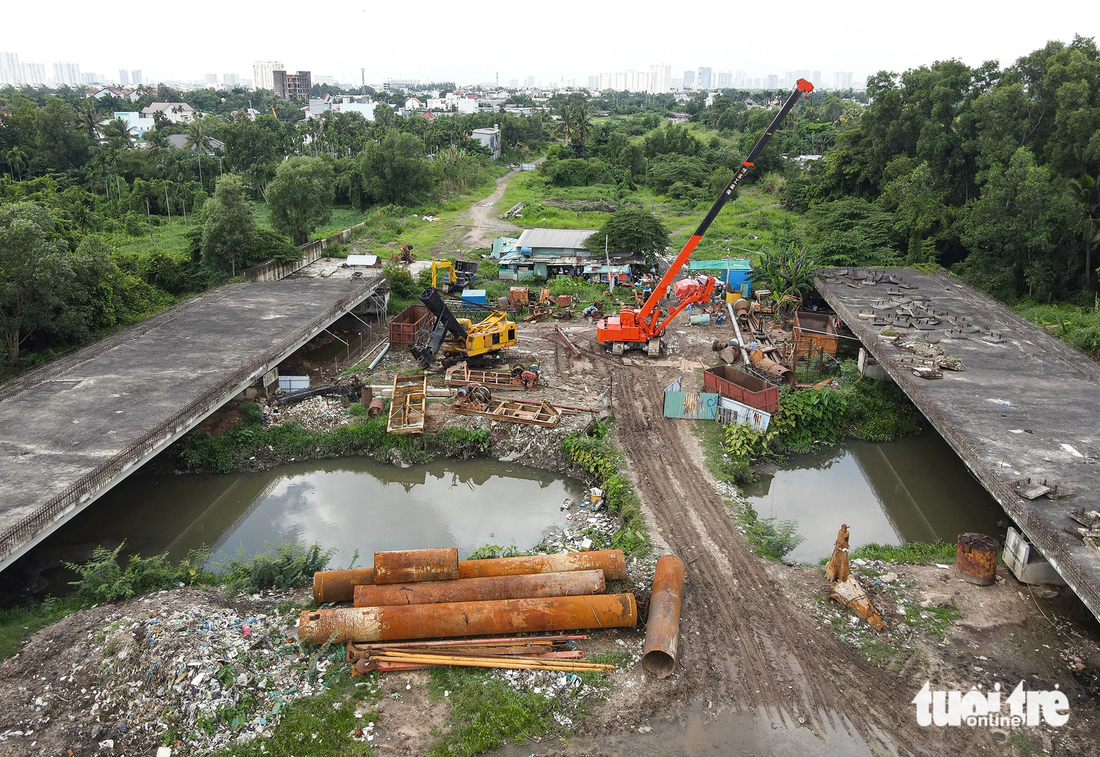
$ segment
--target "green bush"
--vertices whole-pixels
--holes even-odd
[[[297,543],[283,543],[272,549],[270,545],[261,553],[248,557],[242,553],[237,560],[231,561],[221,579],[230,594],[253,593],[267,589],[286,589],[311,584],[314,573],[325,569],[336,549],[323,550],[315,543],[307,547]]]
[[[92,560],[81,564],[65,563],[66,567],[78,573],[81,579],[72,583],[78,595],[91,602],[110,602],[135,596],[157,590],[173,588],[179,585],[193,585],[213,582],[213,577],[202,567],[209,555],[207,551],[194,551],[178,564],[172,566],[166,553],[144,558],[137,554],[131,556],[125,569],[119,565],[118,557],[125,543],[112,550],[99,546],[93,550]]]

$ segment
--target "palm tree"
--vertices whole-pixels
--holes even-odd
[[[17,181],[21,180],[23,173],[28,166],[27,154],[17,146],[10,149],[6,156],[6,160],[9,166],[13,180]]]
[[[100,134],[116,149],[129,149],[133,147],[133,137],[129,125],[121,118],[115,118],[105,123],[99,130]]]
[[[568,144],[570,140],[570,136],[573,122],[573,110],[567,103],[563,103],[559,106],[557,114],[560,120],[553,128],[550,135],[553,138],[562,135],[564,144]]]
[[[1081,206],[1085,216],[1086,224],[1084,235],[1085,259],[1085,289],[1090,291],[1092,274],[1091,257],[1092,247],[1100,244],[1100,184],[1091,176],[1085,175],[1080,179],[1073,179],[1069,181],[1070,192],[1076,202]]]
[[[572,126],[574,141],[578,142],[582,144],[587,141],[591,133],[593,126],[591,118],[591,107],[587,101],[582,100],[572,107]]]
[[[198,153],[199,182],[201,187],[203,186],[202,171],[202,157],[210,152],[212,144],[211,126],[205,117],[191,120],[185,133],[185,147]]]
[[[82,106],[77,112],[77,120],[75,126],[77,132],[85,134],[90,141],[94,142],[98,139],[99,123],[99,117],[94,98],[86,98],[83,102]]]
[[[154,156],[169,148],[170,143],[166,135],[159,130],[154,128],[144,133],[143,139],[150,155]]]

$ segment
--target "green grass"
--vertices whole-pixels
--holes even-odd
[[[1088,354],[1093,360],[1100,360],[1100,297],[1091,308],[1065,304],[1023,305],[1016,309],[1019,314],[1058,338]]]
[[[34,605],[20,606],[0,611],[0,660],[7,659],[18,651],[24,639],[39,630],[85,607],[87,603],[81,598],[73,596],[58,598],[51,598]]]
[[[451,728],[429,750],[430,757],[472,757],[508,742],[524,742],[529,738],[542,736],[548,733],[554,725],[552,714],[562,703],[539,694],[515,690],[505,681],[490,677],[489,672],[470,669],[438,667],[431,670],[431,695],[438,700],[442,700],[446,691],[452,708],[446,722]]]
[[[189,249],[189,242],[185,236],[186,232],[194,228],[194,216],[189,216],[186,224],[182,219],[174,216],[170,223],[164,218],[162,225],[153,227],[153,243],[150,242],[147,226],[143,225],[144,234],[137,236],[131,236],[121,231],[97,235],[107,244],[124,254],[135,253],[148,254],[157,249],[185,254]]]
[[[920,542],[912,542],[898,546],[870,543],[851,550],[849,559],[859,559],[874,560],[886,562],[923,564],[944,563],[953,563],[955,559],[957,546],[951,543],[943,542],[930,543]]]

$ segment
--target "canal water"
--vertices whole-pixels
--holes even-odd
[[[136,475],[124,481],[56,533],[43,545],[58,552],[101,544],[112,548],[125,539],[125,551],[151,555],[167,551],[174,560],[201,546],[213,549],[212,562],[222,564],[242,553],[249,556],[279,542],[315,543],[338,550],[329,565],[346,568],[358,549],[360,566],[371,566],[374,551],[456,546],[462,559],[486,543],[531,549],[553,528],[569,523],[559,505],[568,497],[580,498],[581,483],[552,473],[491,460],[441,461],[405,469],[359,457],[286,464],[265,472],[228,474]]]
[[[841,523],[849,525],[851,549],[869,543],[897,545],[907,542],[955,541],[960,532],[976,531],[1002,538],[1006,529],[996,524],[1007,517],[999,505],[973,477],[947,443],[934,430],[886,443],[852,442],[790,457],[774,476],[764,476],[744,491],[760,518],[796,521],[803,541],[788,555],[787,560],[814,563],[830,555]]]

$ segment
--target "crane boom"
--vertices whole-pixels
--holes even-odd
[[[731,181],[723,190],[643,305],[640,309],[624,308],[619,316],[606,318],[597,327],[597,338],[599,342],[642,343],[660,335],[670,319],[689,303],[683,302],[662,321],[661,312],[657,306],[703,236],[732,195],[741,181],[796,103],[800,98],[813,91],[813,85],[805,79],[799,79],[795,88],[737,171]],[[704,290],[708,299],[713,287],[712,281]]]

